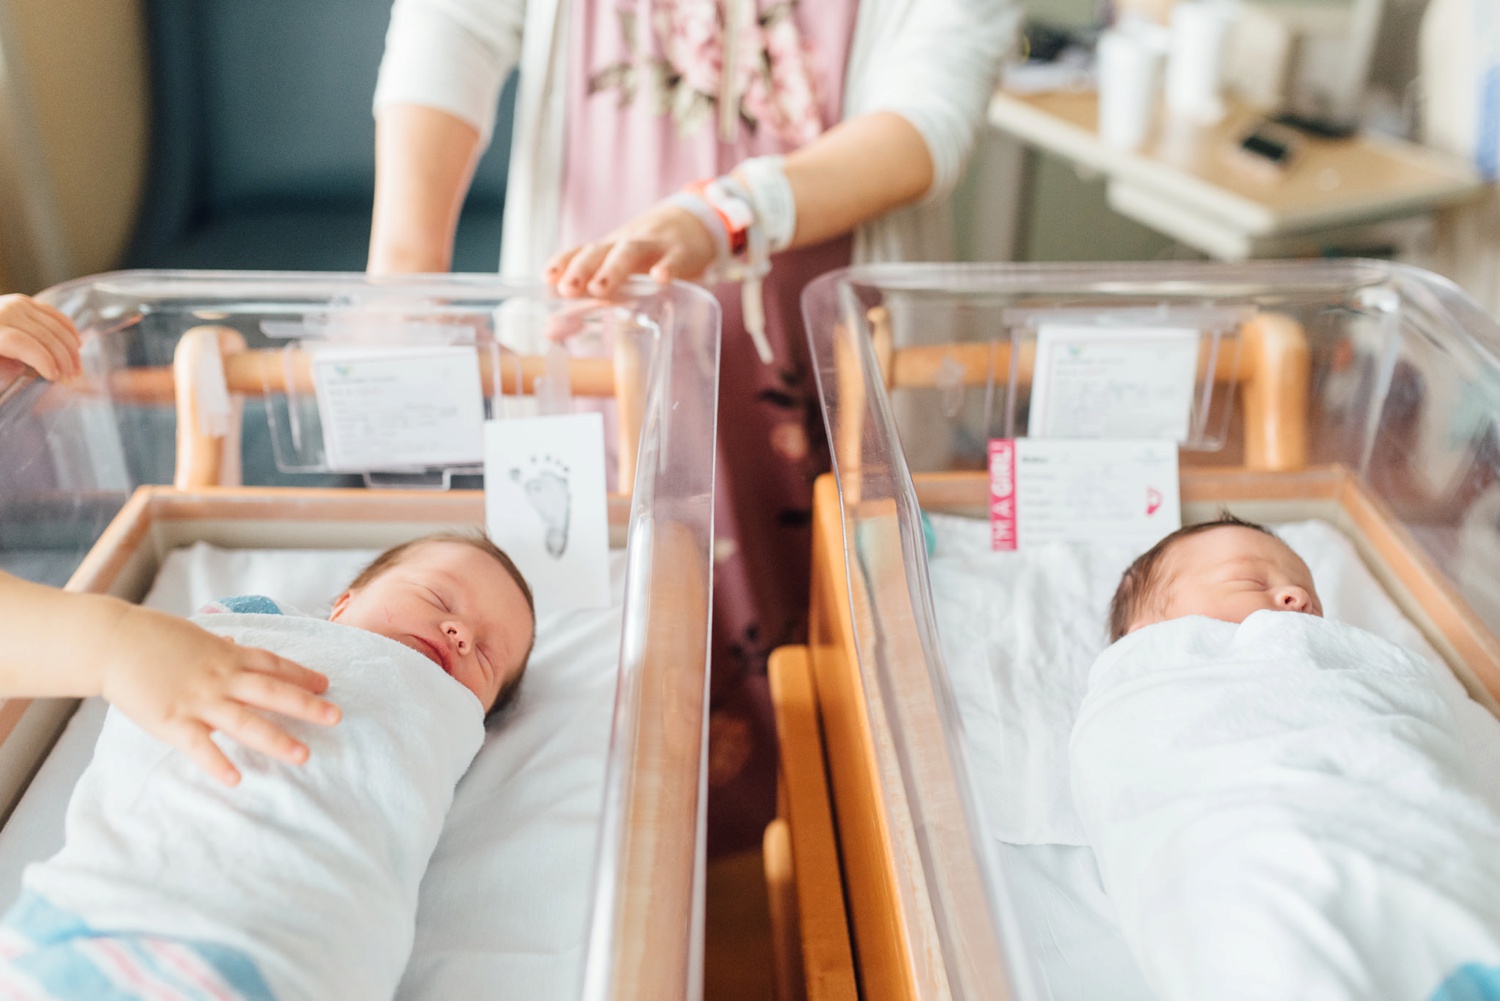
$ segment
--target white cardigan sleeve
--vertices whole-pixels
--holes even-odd
[[[888,110],[908,119],[924,137],[934,164],[934,180],[926,199],[944,197],[958,182],[998,80],[1002,59],[1014,42],[1020,8],[1010,0],[862,0],[855,44],[846,80],[845,117]]]
[[[374,111],[391,104],[420,104],[448,112],[475,126],[480,132],[482,149],[491,138],[501,87],[519,59],[526,0],[395,0],[374,96]]]

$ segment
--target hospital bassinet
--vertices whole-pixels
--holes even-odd
[[[603,713],[569,715],[566,694],[542,729],[564,733],[593,719],[596,759],[574,767],[589,777],[567,803],[547,795],[545,774],[528,786],[520,766],[494,788],[475,787],[487,753],[507,735],[495,725],[465,788],[474,830],[454,832],[455,858],[484,847],[485,827],[524,828],[529,816],[560,812],[584,836],[532,843],[536,865],[508,865],[503,888],[475,884],[466,926],[527,928],[547,924],[549,896],[583,894],[562,908],[577,920],[545,940],[498,944],[521,964],[475,960],[469,941],[446,943],[452,956],[432,958],[439,996],[502,996],[688,998],[700,993],[713,450],[718,362],[718,306],[698,288],[643,283],[609,304],[564,304],[537,287],[480,275],[385,280],[343,275],[121,273],[74,281],[43,295],[75,318],[85,335],[86,378],[54,386],[25,374],[0,389],[0,567],[21,576],[140,601],[162,565],[182,546],[235,558],[245,550],[314,550],[340,565],[339,550],[376,550],[425,532],[484,523],[480,468],[470,463],[364,472],[331,469],[308,359],[325,346],[466,345],[479,356],[484,412],[493,418],[602,409],[617,432],[609,448],[617,487],[608,504],[617,606],[571,647],[603,664]],[[0,807],[8,819],[0,843],[7,880],[36,851],[56,848],[62,804],[92,746],[86,713],[70,726],[73,702],[9,700],[0,710]],[[441,876],[450,887],[484,877],[460,869]],[[572,888],[545,881],[559,872],[573,874]],[[60,760],[45,760],[66,725]],[[532,659],[532,680],[550,668]],[[466,972],[441,975],[450,960]],[[404,984],[402,996],[430,996]]]
[[[870,266],[825,275],[807,290],[804,304],[835,470],[817,483],[809,647],[778,650],[771,671],[784,740],[807,751],[783,755],[783,818],[766,841],[802,923],[800,940],[810,996],[846,997],[891,998],[1065,997],[1038,989],[1022,906],[988,833],[983,787],[938,628],[921,510],[983,518],[988,504],[987,438],[1025,436],[1038,325],[1048,317],[1187,325],[1201,331],[1198,383],[1180,477],[1184,522],[1204,520],[1226,505],[1242,516],[1270,522],[1323,518],[1354,543],[1358,558],[1479,702],[1493,711],[1500,702],[1500,328],[1459,290],[1437,277],[1395,264],[1359,262],[1246,265]],[[1123,996],[1106,981],[1078,997]],[[1101,620],[1062,625],[1102,636]]]

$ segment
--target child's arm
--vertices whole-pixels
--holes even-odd
[[[327,690],[328,678],[267,651],[238,645],[182,619],[102,595],[72,594],[0,574],[0,697],[81,697],[102,695],[151,734],[178,747],[209,774],[232,786],[240,775],[209,736],[215,729],[251,748],[293,764],[307,761],[308,748],[254,710],[265,710],[314,723],[333,724],[339,720],[338,708],[315,694]]]
[[[58,310],[24,295],[12,294],[0,296],[0,375],[5,373],[4,359],[13,359],[29,365],[45,378],[54,381],[81,375],[80,349],[81,337],[70,319]]]

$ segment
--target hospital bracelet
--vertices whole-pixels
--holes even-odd
[[[709,230],[715,242],[716,260],[711,272],[717,280],[737,280],[743,283],[741,310],[746,330],[762,363],[771,364],[775,359],[767,338],[761,280],[769,270],[769,254],[763,229],[759,226],[752,197],[740,180],[732,175],[691,183],[666,201],[689,211]]]
[[[737,182],[728,176],[690,183],[685,187],[684,192],[698,195],[719,219],[727,240],[729,259],[743,258],[749,248],[751,231],[757,221],[753,203]]]
[[[701,195],[683,190],[668,196],[665,203],[682,209],[692,214],[708,231],[715,245],[715,266],[730,260],[729,240],[724,222]]]
[[[773,254],[785,249],[790,245],[796,229],[796,202],[784,169],[784,157],[775,155],[747,158],[735,168],[731,175],[741,180],[753,207],[756,223],[764,231],[767,253]]]

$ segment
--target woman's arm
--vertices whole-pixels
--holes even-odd
[[[232,786],[240,776],[209,735],[216,730],[253,749],[293,764],[308,758],[307,747],[253,709],[326,725],[337,722],[340,710],[315,694],[327,690],[328,678],[267,651],[238,645],[182,619],[103,595],[73,594],[0,574],[0,697],[104,697],[155,737],[179,747],[205,771]]]
[[[374,274],[442,272],[450,269],[458,217],[481,152],[479,131],[466,121],[435,108],[411,104],[396,104],[381,108],[376,121],[376,182],[368,270]]]
[[[921,133],[907,119],[893,112],[881,111],[846,121],[825,132],[817,140],[787,156],[784,168],[797,206],[797,224],[791,247],[815,244],[850,231],[869,220],[921,198],[931,187],[934,175],[933,160]]]
[[[843,122],[786,157],[784,168],[796,205],[796,226],[790,247],[813,245],[851,230],[870,219],[922,197],[933,184],[933,161],[921,132],[901,115],[883,110]],[[715,260],[715,247],[712,237],[696,216],[679,206],[663,203],[646,211],[596,243],[565,251],[549,262],[546,278],[555,282],[563,295],[605,295],[620,285],[629,274],[648,272],[658,281],[699,278]]]
[[[395,0],[374,96],[376,123],[376,193],[368,268],[375,273],[448,271],[457,219],[481,153],[488,146],[503,83],[520,58],[526,0]]]

